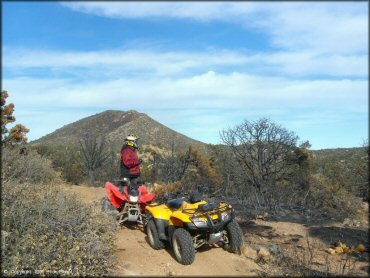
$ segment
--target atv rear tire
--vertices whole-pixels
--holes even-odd
[[[192,237],[188,231],[182,228],[177,228],[174,232],[172,238],[172,245],[175,256],[178,262],[184,265],[188,265],[192,264],[195,258],[195,250]]]
[[[227,249],[229,252],[234,253],[238,252],[240,250],[243,243],[243,233],[238,223],[234,220],[232,220],[226,227],[227,236],[229,241]]]
[[[152,219],[150,219],[147,224],[146,227],[146,231],[148,238],[149,243],[151,247],[157,250],[163,249],[165,246],[164,242],[161,239],[160,241],[158,233],[154,220]]]

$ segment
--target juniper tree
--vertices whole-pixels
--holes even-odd
[[[27,140],[26,133],[30,132],[24,125],[20,124],[15,125],[8,131],[7,125],[16,121],[16,118],[13,116],[15,105],[12,103],[6,105],[6,101],[9,95],[7,91],[3,90],[1,93],[1,138],[2,142],[6,145],[14,145],[27,143],[28,139]]]

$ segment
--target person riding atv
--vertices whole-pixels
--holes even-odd
[[[184,197],[167,200],[161,204],[155,203],[146,206],[147,216],[146,231],[150,246],[155,249],[164,249],[166,242],[172,247],[177,261],[186,266],[194,262],[196,249],[204,245],[213,246],[221,246],[228,251],[234,253],[239,251],[243,243],[243,233],[239,225],[235,219],[235,213],[231,205],[224,202],[213,202],[204,198],[201,193],[197,192],[190,195],[190,197]]]
[[[121,174],[120,178],[124,180],[129,180],[130,184],[130,195],[134,196],[138,196],[138,178],[140,175],[140,165],[142,161],[138,156],[137,151],[139,147],[138,141],[139,139],[137,136],[130,134],[125,138],[123,145],[121,149],[120,166],[120,170]],[[121,182],[120,187],[122,191],[125,182]]]

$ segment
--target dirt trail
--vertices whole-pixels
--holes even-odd
[[[120,275],[166,275],[170,276],[179,275],[183,276],[196,275],[207,275],[214,276],[219,275],[223,276],[228,275],[242,276],[247,275],[257,275],[253,270],[259,267],[253,262],[243,258],[239,255],[227,253],[221,248],[214,248],[197,252],[195,262],[189,266],[184,266],[178,263],[172,255],[171,249],[161,250],[153,250],[146,241],[146,236],[141,230],[131,230],[123,228],[120,232],[118,244],[118,256],[120,263]]]
[[[192,265],[186,266],[179,264],[175,259],[170,248],[163,250],[155,250],[151,248],[147,242],[147,238],[143,230],[138,228],[123,227],[118,233],[117,248],[118,263],[116,276],[141,275],[172,276],[256,276],[261,269],[255,262],[237,254],[232,254],[225,251],[221,248],[202,249],[197,252],[195,260]],[[84,186],[64,186],[67,190],[74,193],[87,202],[100,201],[105,195],[105,188],[96,188]]]

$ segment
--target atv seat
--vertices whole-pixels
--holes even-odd
[[[201,201],[202,197],[202,194],[199,192],[193,192],[190,196],[190,203],[193,204]]]
[[[177,199],[173,199],[168,201],[167,204],[169,208],[174,209],[179,209],[184,201],[184,199],[183,198],[179,198]]]

